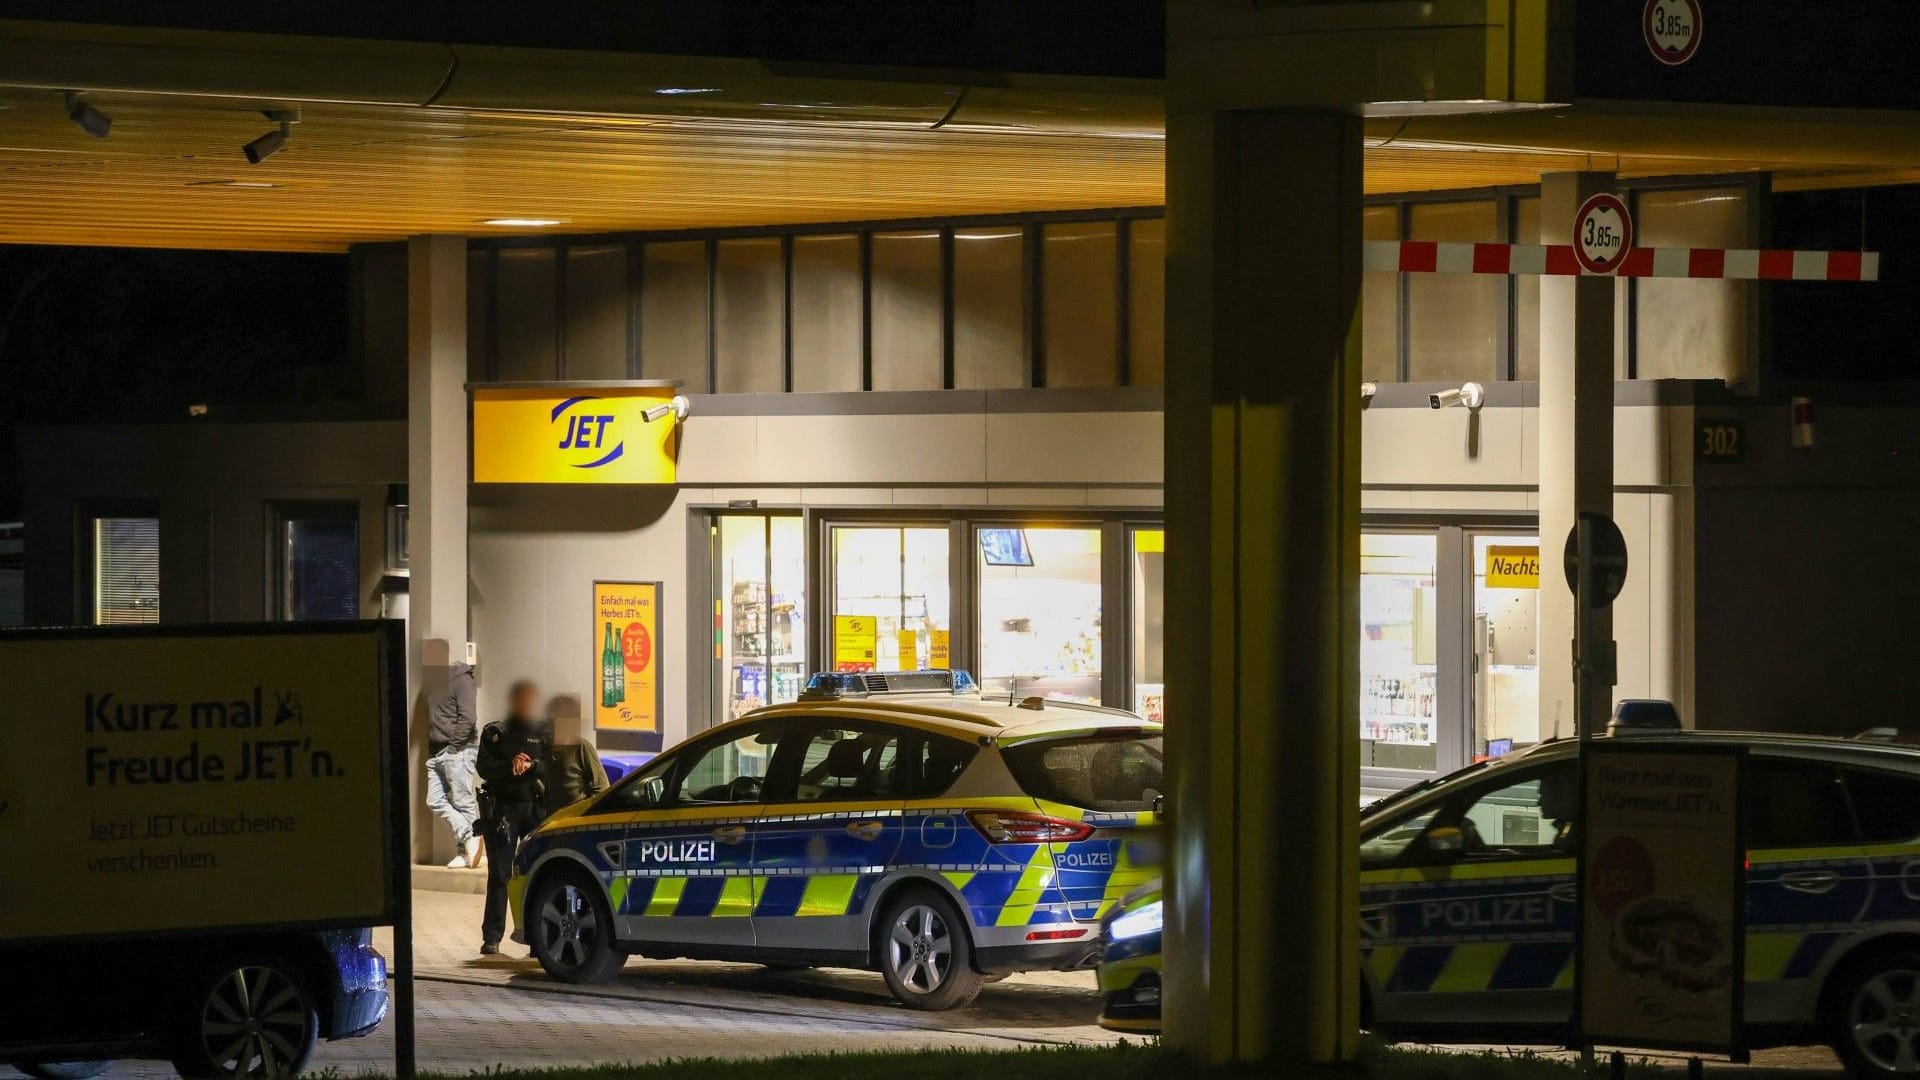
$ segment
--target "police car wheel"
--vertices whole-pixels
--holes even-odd
[[[612,979],[626,959],[614,946],[612,914],[600,890],[581,874],[558,872],[544,875],[534,887],[526,905],[531,951],[547,974],[558,980],[571,983],[596,983]]]
[[[977,997],[984,980],[973,968],[972,946],[964,920],[949,901],[930,890],[914,889],[895,896],[885,908],[877,930],[876,951],[881,971],[893,996],[904,1004],[932,1012],[965,1006]]]
[[[1851,1076],[1870,1078],[1920,1076],[1920,954],[1897,950],[1852,967],[1841,977],[1836,993],[1829,996],[1829,1014],[1834,1027],[1835,1045]]]
[[[319,1015],[312,998],[292,967],[274,957],[250,957],[223,964],[200,980],[187,1000],[187,1011],[175,1037],[172,1059],[177,1072],[188,1078],[284,1077],[296,1074],[306,1065],[318,1040]]]

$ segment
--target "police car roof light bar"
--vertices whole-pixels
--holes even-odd
[[[924,669],[910,672],[817,672],[811,675],[799,700],[834,700],[900,694],[944,693],[953,695],[978,694],[978,687],[971,675],[963,670]]]

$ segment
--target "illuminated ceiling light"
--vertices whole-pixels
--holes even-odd
[[[661,87],[653,91],[656,95],[667,96],[699,95],[721,93],[723,89],[715,87]]]
[[[538,228],[555,226],[564,223],[566,219],[554,218],[530,217],[500,217],[485,219],[480,223],[490,226],[514,228]]]
[[[186,182],[186,186],[202,188],[213,187],[258,190],[279,189],[282,185],[278,183],[265,181],[247,181],[231,179],[206,179]]]
[[[62,92],[67,114],[72,121],[90,135],[97,138],[104,138],[108,136],[112,123],[111,118],[89,103],[83,100],[77,91],[68,90]]]
[[[250,164],[257,165],[283,150],[291,135],[291,125],[300,122],[301,116],[300,110],[264,110],[262,115],[277,125],[275,129],[243,145],[243,153]]]

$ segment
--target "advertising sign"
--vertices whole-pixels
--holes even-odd
[[[1535,590],[1539,589],[1540,551],[1538,545],[1518,546],[1489,545],[1486,552],[1485,585],[1489,588],[1527,589]]]
[[[673,484],[676,479],[677,421],[670,415],[649,423],[643,415],[647,409],[669,403],[676,390],[670,385],[653,386],[482,387],[472,390],[472,480],[477,483],[591,484]]]
[[[1737,1053],[1743,1012],[1745,855],[1740,798],[1744,755],[1741,749],[1715,746],[1636,748],[1623,739],[1621,744],[1594,744],[1582,754],[1584,814],[1582,829],[1576,993],[1581,1043]]]
[[[600,741],[611,749],[660,750],[662,701],[660,617],[661,587],[659,582],[594,582],[593,589],[595,672],[593,699],[594,726]]]
[[[396,921],[395,865],[405,854],[404,648],[400,623],[361,623],[27,632],[0,637],[0,893],[0,941],[238,928],[374,925]]]
[[[834,618],[834,670],[845,672],[873,672],[877,665],[877,621],[873,616],[836,614]]]

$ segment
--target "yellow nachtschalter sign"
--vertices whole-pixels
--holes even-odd
[[[675,481],[678,420],[670,413],[650,423],[643,416],[648,409],[668,404],[676,391],[670,386],[600,388],[596,387],[478,388],[472,391],[472,480],[477,483],[588,484],[671,484]]]
[[[1485,572],[1485,585],[1489,588],[1524,589],[1538,590],[1540,571],[1540,550],[1538,546],[1502,546],[1494,545],[1487,548]]]
[[[373,624],[347,624],[330,631],[19,637],[0,642],[0,866],[0,940],[278,925],[380,923],[389,915],[393,843],[398,751],[389,740],[403,721],[404,694],[395,692],[397,632]]]

